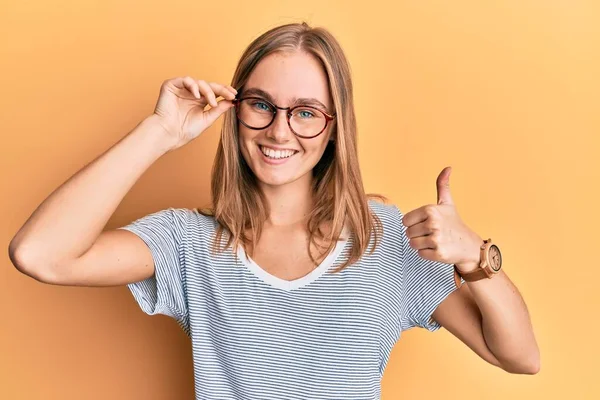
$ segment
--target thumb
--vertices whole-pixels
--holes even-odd
[[[454,204],[451,194],[449,184],[449,179],[451,172],[451,167],[445,167],[439,175],[436,182],[437,188],[437,204]]]

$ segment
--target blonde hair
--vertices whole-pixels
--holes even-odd
[[[286,51],[303,51],[316,57],[322,64],[328,77],[336,118],[332,133],[336,141],[329,141],[322,157],[313,170],[313,192],[314,206],[309,216],[306,227],[309,233],[308,252],[313,262],[317,263],[310,250],[310,243],[325,250],[320,255],[328,254],[335,246],[347,222],[353,245],[348,258],[335,272],[340,271],[360,258],[367,249],[373,232],[374,238],[371,254],[377,245],[382,229],[381,220],[368,208],[369,197],[384,201],[388,200],[383,196],[374,194],[365,195],[358,162],[357,141],[357,128],[354,109],[351,75],[348,62],[337,40],[325,28],[311,28],[307,23],[294,23],[275,27],[254,40],[242,54],[232,80],[232,87],[239,88],[246,83],[251,73],[260,60],[272,53]],[[261,236],[263,225],[269,214],[268,204],[257,184],[257,180],[239,150],[238,124],[235,112],[232,108],[225,113],[219,144],[213,166],[211,187],[213,208],[200,211],[204,215],[213,216],[219,224],[213,250],[222,242],[223,234],[227,231],[229,235],[225,248],[233,244],[235,250],[240,243],[253,254],[256,243]],[[321,227],[324,222],[332,222],[326,239]],[[319,246],[317,239],[324,240],[327,245]]]

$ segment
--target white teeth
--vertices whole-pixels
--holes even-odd
[[[275,150],[267,148],[263,146],[259,146],[260,150],[268,157],[274,159],[287,158],[295,154],[295,151],[291,150]]]

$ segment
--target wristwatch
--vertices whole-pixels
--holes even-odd
[[[480,265],[476,270],[468,273],[461,273],[454,264],[454,280],[457,287],[461,287],[461,278],[468,282],[472,282],[486,278],[491,278],[496,274],[500,272],[502,265],[502,258],[501,253],[497,245],[493,244],[491,238],[483,241],[483,243],[480,248]]]

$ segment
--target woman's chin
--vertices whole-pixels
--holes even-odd
[[[263,175],[259,175],[258,178],[259,182],[264,185],[273,186],[280,186],[288,184],[294,181],[294,177],[287,175],[289,176],[281,176],[270,174],[267,176]]]
[[[295,173],[290,173],[290,171],[270,171],[260,170],[258,171],[254,171],[256,177],[259,183],[263,185],[273,186],[281,186],[290,184],[298,181],[303,179],[307,179],[312,180],[311,170],[304,174],[298,174],[296,170]]]
[[[260,162],[256,162],[252,164],[252,171],[260,184],[271,186],[281,186],[293,183],[304,178],[312,180],[312,176],[311,169],[303,173],[296,168],[287,168],[283,165],[274,167],[270,165],[265,165]]]

